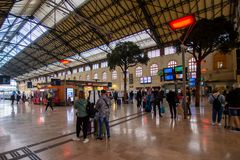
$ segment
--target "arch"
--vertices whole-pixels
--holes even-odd
[[[152,64],[150,67],[150,75],[153,76],[157,75],[158,71],[158,65],[156,64]]]

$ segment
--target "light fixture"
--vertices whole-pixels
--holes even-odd
[[[188,15],[171,21],[170,20],[169,25],[172,30],[181,29],[191,25],[195,23],[196,21],[195,17],[192,15]]]

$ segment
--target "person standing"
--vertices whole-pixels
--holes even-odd
[[[11,98],[11,103],[12,101],[11,105],[15,104],[14,103],[15,97],[15,93],[13,92],[10,98]]]
[[[113,94],[113,99],[114,97],[115,104],[117,104],[118,94],[118,92],[116,90]]]
[[[153,91],[152,96],[152,100],[153,106],[154,116],[156,116],[156,109],[158,106],[159,113],[159,117],[162,117],[160,107],[160,93],[157,88]]]
[[[133,103],[133,98],[134,94],[132,90],[129,94],[130,99],[130,103]]]
[[[172,118],[176,119],[176,109],[177,97],[176,93],[171,90],[170,90],[166,97],[167,101],[169,105],[171,115],[171,119]]]
[[[83,143],[88,143],[89,141],[89,139],[87,137],[88,127],[89,121],[89,117],[87,113],[87,106],[88,102],[86,98],[85,100],[85,95],[83,91],[80,91],[79,96],[79,100],[75,101],[74,106],[74,107],[77,111],[76,114],[77,118],[76,127],[76,138],[74,138],[72,139],[78,141],[80,140],[79,135],[80,135],[81,127],[82,126],[83,135],[84,141],[83,139]]]
[[[25,103],[26,99],[26,95],[24,91],[23,90],[22,97],[22,102]]]
[[[53,112],[52,101],[52,94],[49,92],[48,92],[46,97],[47,101],[47,103],[45,111],[47,111],[48,107],[50,106]]]
[[[218,89],[216,87],[213,91],[213,94],[209,96],[208,100],[211,105],[212,103],[212,125],[215,126],[216,122],[216,118],[217,120],[217,122],[219,126],[221,126],[222,114],[225,103],[225,97],[221,94],[220,93]]]
[[[99,98],[96,104],[96,109],[98,112],[98,135],[97,139],[103,140],[102,139],[102,129],[103,123],[105,124],[107,132],[107,136],[109,140],[110,136],[110,132],[109,123],[110,110],[111,104],[111,100],[106,96],[106,92],[105,90],[101,90],[101,95],[100,100]]]
[[[20,91],[17,91],[17,96],[16,94],[17,100],[17,104],[18,104],[21,98],[21,94]]]
[[[137,103],[137,107],[140,107],[141,106],[142,98],[142,94],[141,90],[138,90],[136,97]]]
[[[189,88],[187,86],[186,91],[186,99],[187,113],[189,115],[191,115],[191,110],[190,106],[191,102],[191,93]]]

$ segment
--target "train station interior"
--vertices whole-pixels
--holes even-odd
[[[240,160],[239,148],[240,144],[240,0],[235,0],[0,0],[0,160],[73,160],[77,159],[92,160],[195,160]]]

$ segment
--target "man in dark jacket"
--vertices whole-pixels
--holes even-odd
[[[173,113],[174,115],[174,120],[176,117],[176,105],[177,101],[175,100],[177,100],[177,96],[176,93],[171,90],[171,92],[170,90],[166,97],[167,101],[169,104],[169,106],[171,114],[171,118],[173,118]]]
[[[155,117],[156,115],[156,109],[158,106],[159,113],[159,117],[162,117],[160,107],[160,100],[161,102],[160,91],[159,93],[158,89],[155,89],[153,92],[152,96],[153,98],[152,97],[153,101],[152,99],[154,114]]]
[[[136,97],[137,103],[137,107],[140,107],[141,106],[142,98],[142,93],[140,89],[137,93]]]

